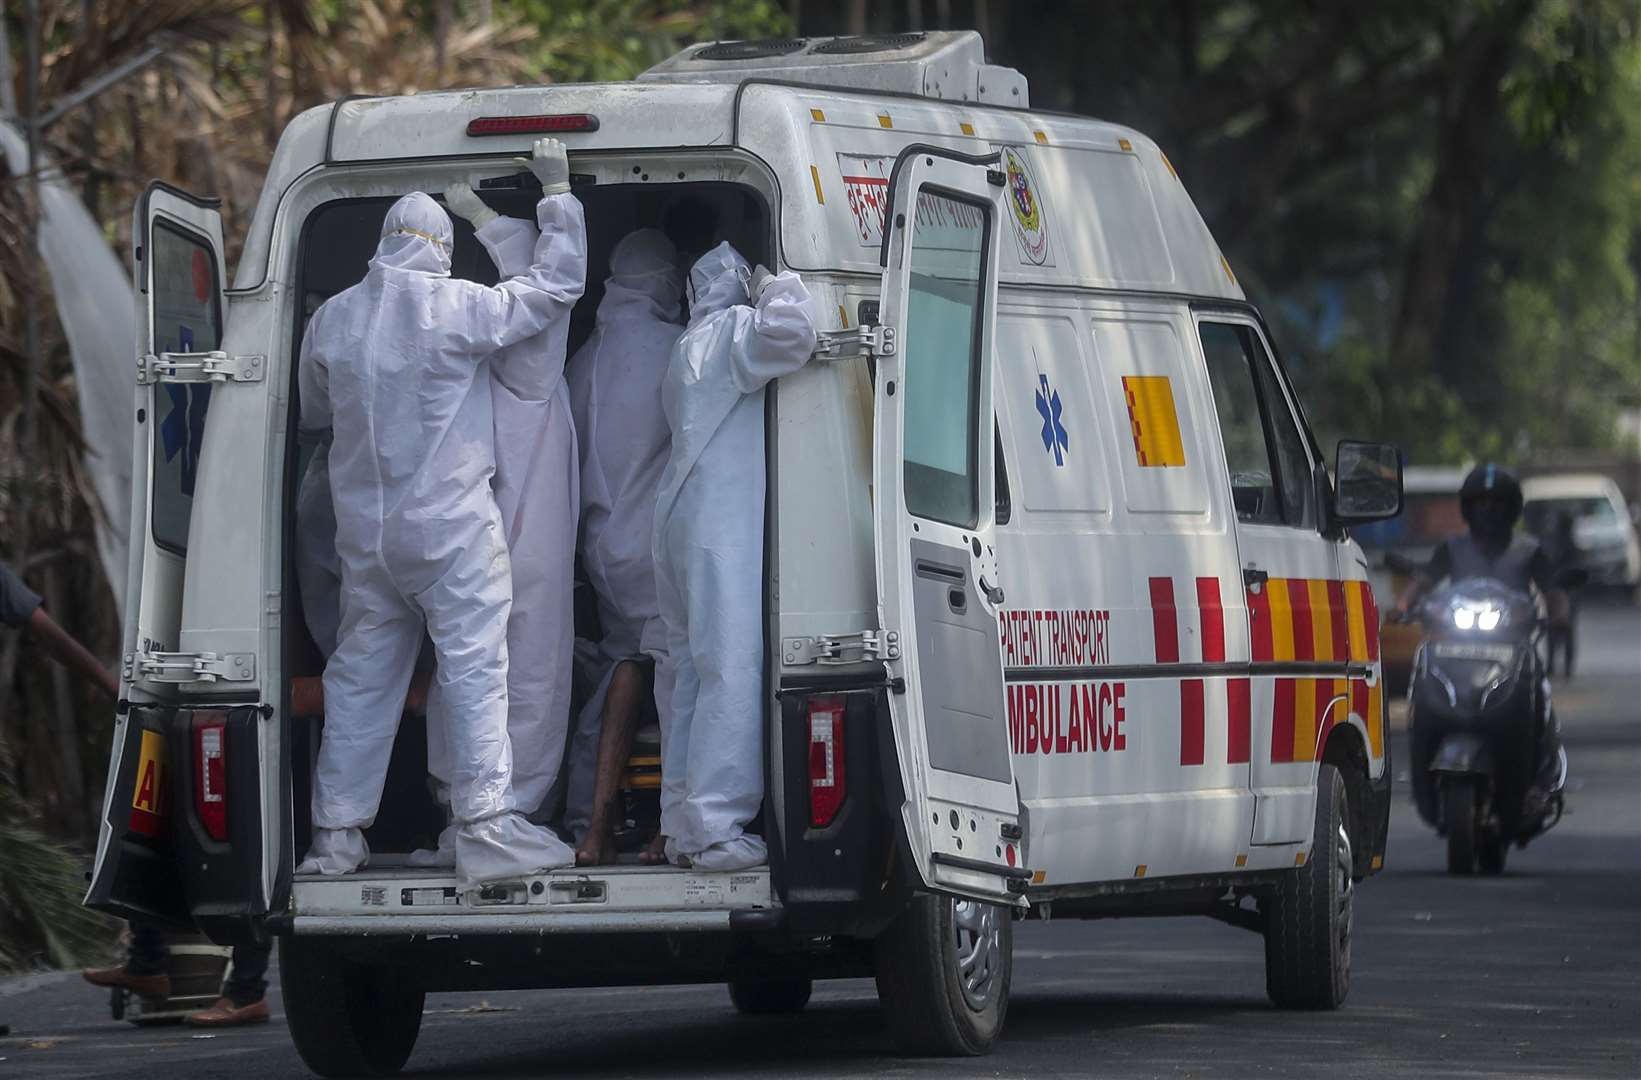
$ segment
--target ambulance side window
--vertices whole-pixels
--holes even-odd
[[[1265,351],[1254,330],[1248,325],[1202,322],[1199,331],[1221,430],[1237,518],[1246,523],[1314,527],[1315,517],[1311,501],[1310,467],[1302,439]]]
[[[210,245],[192,233],[156,220],[151,235],[153,327],[153,352],[205,353],[220,348],[221,315],[217,290],[218,270]],[[157,388],[154,405],[151,527],[156,545],[180,554],[186,552],[191,508],[206,417],[210,402],[211,385],[166,383]]]
[[[923,189],[910,247],[910,283],[904,340],[904,500],[910,514],[970,528],[978,521],[979,475],[978,414],[986,244],[990,225],[983,206]]]

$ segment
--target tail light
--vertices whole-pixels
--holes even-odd
[[[807,702],[807,721],[809,736],[809,775],[811,827],[821,828],[831,824],[848,794],[845,769],[844,699],[840,697],[814,697]]]
[[[221,713],[208,712],[196,714],[193,722],[194,806],[199,821],[211,839],[221,842],[228,840],[226,745],[226,716]]]
[[[471,137],[528,134],[543,134],[573,132],[591,132],[599,130],[599,121],[594,114],[557,114],[501,117],[481,117],[470,120],[466,128],[466,134]]]

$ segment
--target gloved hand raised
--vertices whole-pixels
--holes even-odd
[[[541,138],[534,143],[531,159],[519,159],[541,182],[544,195],[564,194],[570,191],[568,158],[564,144],[555,138]]]
[[[463,183],[458,182],[450,185],[444,191],[445,204],[450,212],[469,221],[475,229],[480,228],[499,217],[497,212],[488,207],[472,189]]]
[[[773,273],[760,263],[752,271],[748,283],[748,291],[751,301],[755,304],[758,300],[763,290],[774,277]]]

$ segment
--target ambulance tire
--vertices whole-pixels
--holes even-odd
[[[813,983],[810,978],[801,976],[776,977],[752,977],[733,979],[728,983],[728,991],[732,1003],[739,1012],[745,1015],[771,1015],[792,1014],[802,1011],[812,996]]]
[[[1304,865],[1286,872],[1275,894],[1262,900],[1268,997],[1281,1009],[1332,1010],[1342,1005],[1349,991],[1350,977],[1354,871],[1345,779],[1334,765],[1321,764],[1318,770],[1318,793],[1311,855]]]
[[[988,1054],[1004,1027],[1012,975],[1012,913],[1004,907],[942,896],[920,895],[874,942],[876,985],[887,1024],[905,1054],[945,1058]]]
[[[323,1078],[395,1076],[401,1070],[414,1048],[422,1018],[425,994],[386,967],[357,964],[342,958],[321,939],[299,939],[288,936],[281,938],[279,964],[282,995],[292,1040],[307,1067]]]

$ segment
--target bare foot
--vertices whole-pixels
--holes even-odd
[[[668,861],[665,854],[666,837],[662,834],[658,834],[640,854],[639,860],[642,865],[653,866],[667,865]]]
[[[612,831],[608,829],[594,829],[589,831],[583,842],[576,850],[576,866],[597,866],[608,865],[616,861],[614,840]]]

